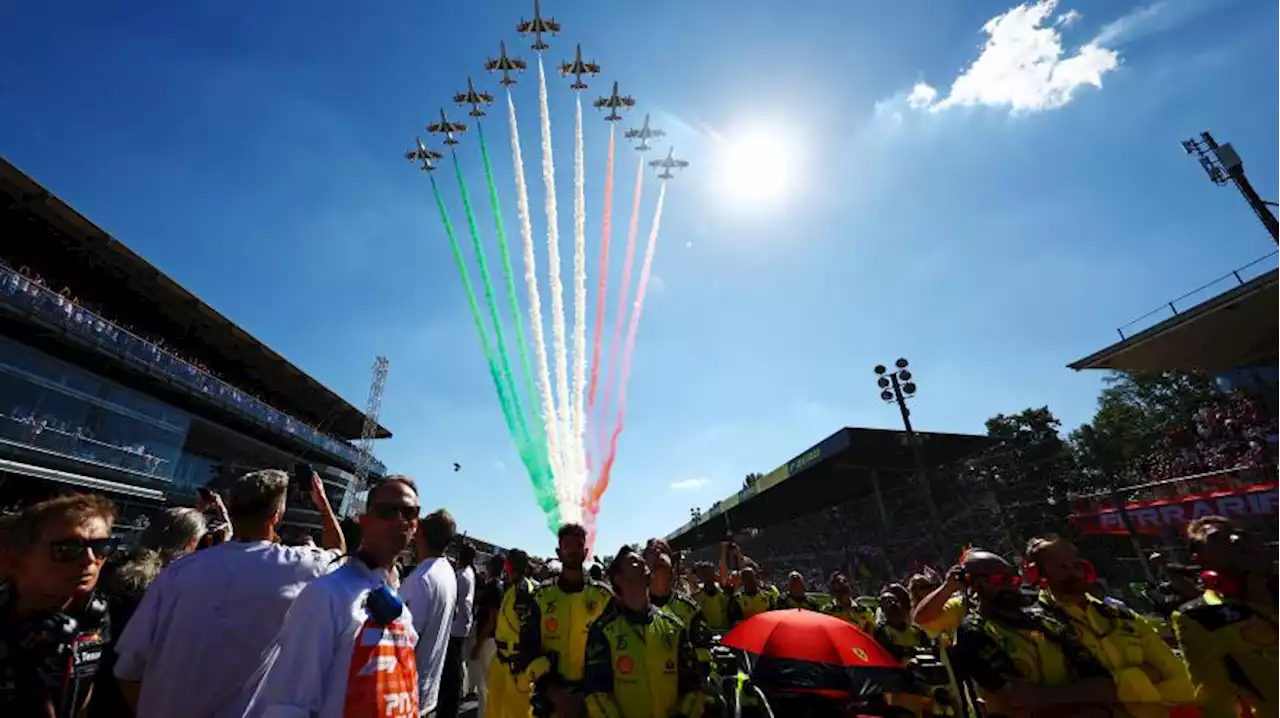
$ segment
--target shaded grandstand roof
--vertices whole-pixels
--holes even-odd
[[[873,492],[867,470],[873,469],[884,473],[884,482],[901,481],[903,476],[914,472],[911,450],[904,431],[845,427],[833,434],[737,493],[719,502],[704,513],[698,523],[688,522],[666,537],[681,548],[717,539],[733,528],[761,527]],[[996,443],[995,439],[981,435],[930,432],[916,432],[927,466],[934,467],[952,464]]]
[[[1246,282],[1236,273],[1227,276],[1237,280],[1236,286],[1183,311],[1177,309],[1175,300],[1167,305],[1173,316],[1127,337],[1121,328],[1121,341],[1068,365],[1072,370],[1101,369],[1124,371],[1175,371],[1200,370],[1212,373],[1264,362],[1274,363],[1277,357],[1278,319],[1277,269],[1272,269]]]
[[[229,382],[257,396],[278,409],[341,439],[359,439],[363,431],[364,413],[248,333],[55,196],[12,164],[0,157],[0,218],[5,236],[22,239],[4,248],[16,263],[57,268],[74,292],[104,305],[120,319],[165,339],[166,345],[191,354]],[[390,432],[379,425],[376,438],[390,438]]]

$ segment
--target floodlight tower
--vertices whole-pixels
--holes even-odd
[[[876,365],[873,372],[878,376],[877,383],[881,390],[880,398],[887,403],[896,403],[899,408],[904,427],[905,438],[910,448],[916,474],[930,518],[930,529],[935,549],[939,560],[947,560],[944,543],[940,533],[941,520],[932,493],[922,449],[920,439],[914,431],[910,418],[910,410],[907,405],[907,399],[912,398],[916,392],[917,387],[913,380],[913,374],[908,370],[909,362],[904,358],[898,358],[895,363],[895,371],[889,372],[884,365]]]
[[[1230,183],[1235,185],[1276,242],[1280,244],[1280,226],[1276,218],[1268,208],[1269,203],[1261,199],[1248,180],[1243,169],[1243,162],[1230,143],[1219,145],[1208,131],[1202,132],[1199,139],[1193,138],[1182,142],[1182,146],[1188,155],[1196,155],[1200,164],[1213,183],[1220,186]]]
[[[368,477],[373,458],[373,444],[379,424],[378,419],[389,366],[389,359],[380,356],[375,359],[372,378],[365,413],[361,436],[357,448],[359,454],[354,474],[354,478],[347,490],[343,513],[349,515],[363,510],[362,502],[356,495],[367,490]]]

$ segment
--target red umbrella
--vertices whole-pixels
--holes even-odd
[[[847,695],[880,692],[916,692],[911,674],[885,649],[870,636],[846,621],[820,613],[801,609],[767,611],[744,621],[722,637],[722,645],[746,651],[752,658],[751,680],[763,689]]]

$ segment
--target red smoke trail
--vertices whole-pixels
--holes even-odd
[[[612,335],[610,340],[609,357],[603,389],[606,398],[614,385],[625,319],[639,225],[640,207],[644,178],[644,159],[642,154],[638,163],[634,187],[631,217],[628,229],[624,258],[622,282]],[[603,450],[604,434],[602,429],[597,436]],[[608,405],[602,400],[602,412]]]
[[[608,487],[620,435],[623,431],[627,399],[627,387],[631,369],[631,362],[656,247],[665,197],[666,183],[661,183],[651,231],[648,240],[638,283],[634,309],[631,315],[621,362],[621,372],[617,393],[616,421],[598,480],[590,487],[584,508],[584,514],[590,514],[594,524],[594,515],[598,512],[600,499]]]

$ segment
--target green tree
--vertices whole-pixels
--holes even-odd
[[[1143,480],[1143,462],[1157,448],[1162,437],[1170,430],[1191,428],[1196,411],[1221,397],[1211,379],[1201,373],[1169,372],[1148,372],[1120,373],[1116,372],[1105,378],[1106,385],[1099,396],[1097,412],[1092,420],[1072,432],[1070,440],[1080,471],[1093,485],[1110,486]]]

